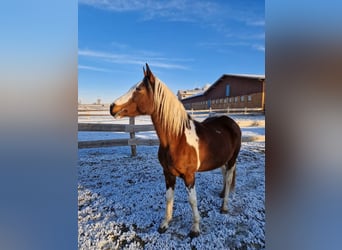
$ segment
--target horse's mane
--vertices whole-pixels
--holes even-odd
[[[159,79],[155,76],[155,80],[154,101],[155,109],[160,116],[160,120],[162,128],[171,133],[169,134],[180,135],[183,131],[183,129],[188,119],[188,115],[183,105],[165,84]]]

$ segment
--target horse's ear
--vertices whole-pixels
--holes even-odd
[[[148,64],[146,62],[146,66],[147,72],[148,72],[152,73],[150,69]]]
[[[148,64],[146,62],[146,68],[145,77],[146,75],[149,79],[150,83],[154,84],[155,82],[155,78],[151,70],[150,69]]]
[[[143,71],[145,77],[146,75],[145,67],[143,65]]]

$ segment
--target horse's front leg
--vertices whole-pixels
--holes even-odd
[[[200,221],[200,217],[197,205],[197,198],[195,184],[195,173],[193,173],[184,176],[184,181],[187,189],[188,195],[188,199],[192,209],[192,213],[193,223],[189,235],[191,238],[199,236],[200,232],[200,224],[199,226]]]
[[[164,174],[166,185],[166,206],[165,217],[160,226],[158,230],[159,233],[163,233],[168,229],[170,221],[172,220],[173,209],[174,197],[174,190],[176,181],[176,177],[164,170]]]

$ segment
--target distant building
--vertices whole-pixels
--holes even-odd
[[[210,109],[208,108],[216,109],[239,108],[260,108],[265,109],[265,75],[260,75],[224,74],[206,90],[199,94],[185,98],[184,97],[181,101],[187,110],[193,109],[196,110],[203,109]]]
[[[179,100],[181,100],[185,98],[200,94],[204,93],[204,91],[206,91],[210,86],[210,84],[206,84],[205,86],[201,88],[197,88],[188,90],[178,90],[177,95]]]

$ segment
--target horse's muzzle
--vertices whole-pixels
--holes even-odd
[[[122,113],[124,113],[128,110],[121,108],[119,107],[121,106],[118,106],[113,103],[113,104],[110,105],[110,113],[115,119],[119,118],[123,116]]]
[[[115,105],[113,102],[110,106],[110,110],[109,110],[111,115],[114,116],[115,116],[116,113],[113,112],[113,110],[115,106]]]

